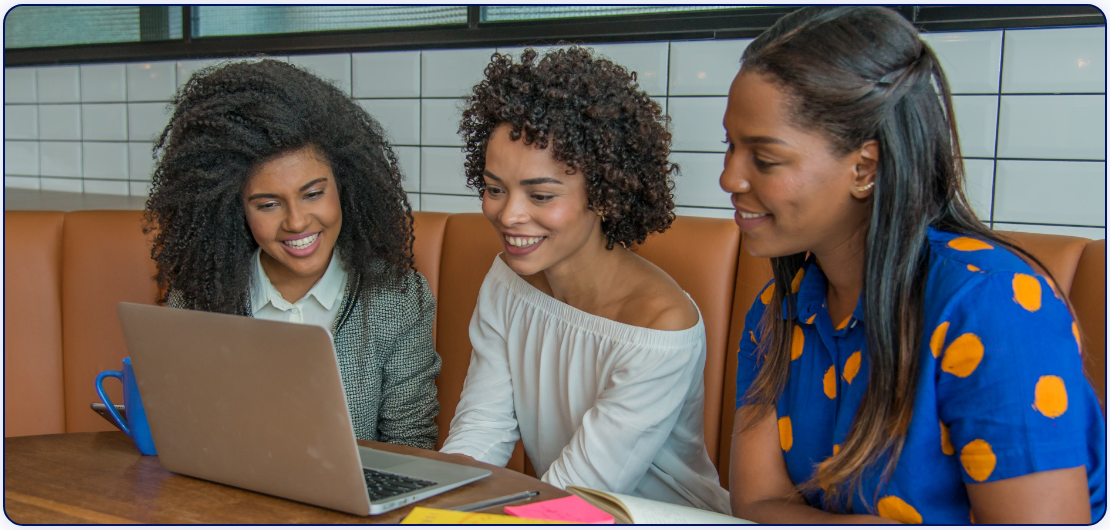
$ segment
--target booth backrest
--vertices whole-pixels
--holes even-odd
[[[62,240],[65,215],[61,212],[17,212],[13,215],[5,215],[4,374],[5,436],[15,436],[65,432],[62,331]]]
[[[159,296],[153,277],[156,271],[147,237],[141,231],[141,211],[78,211],[66,214],[63,238],[62,290],[62,334],[65,392],[66,432],[77,432],[102,430],[110,425],[89,410],[90,403],[100,401],[93,383],[98,373],[105,370],[120,370],[122,359],[128,355],[117,313],[117,304],[122,301],[152,305]],[[114,403],[122,403],[122,387],[116,379],[108,379],[105,388]]]
[[[119,368],[126,351],[116,312],[117,302],[153,303],[158,296],[148,237],[142,234],[140,211],[85,211],[69,212],[5,211],[5,436],[104,430],[113,428],[88,409],[97,398],[92,381],[100,371]],[[699,305],[708,335],[705,373],[705,439],[708,452],[720,471],[722,484],[727,485],[735,396],[736,346],[741,339],[744,315],[771,274],[768,260],[753,258],[745,250],[732,220],[681,217],[666,233],[650,237],[636,252],[668,272]],[[414,262],[437,298],[436,348],[444,360],[437,386],[441,412],[438,418],[441,445],[457,406],[470,359],[469,323],[483,278],[502,247],[495,230],[482,215],[414,212]],[[1056,278],[1060,291],[1068,293],[1082,329],[1088,374],[1100,399],[1105,395],[1105,240],[1092,242],[1079,238],[1020,233],[1004,233],[1034,254]],[[535,475],[519,444],[508,467]],[[122,400],[119,385],[110,379],[106,388],[112,400]]]

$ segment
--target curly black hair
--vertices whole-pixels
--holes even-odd
[[[607,238],[607,249],[619,244],[627,248],[643,242],[649,234],[666,230],[674,220],[673,179],[679,167],[668,161],[671,136],[666,129],[667,119],[659,105],[637,86],[635,74],[606,59],[592,57],[590,49],[574,46],[551,51],[541,58],[531,47],[524,50],[517,64],[510,55],[494,53],[485,71],[486,79],[473,87],[458,131],[464,135],[466,155],[465,169],[468,186],[484,195],[485,189],[483,175],[487,143],[494,129],[501,124],[511,125],[510,139],[543,148],[551,147],[553,158],[585,176],[589,208],[603,215],[602,229]]]
[[[364,292],[371,293],[387,284],[399,285],[413,267],[413,221],[397,160],[380,125],[353,101],[334,86],[286,62],[267,59],[254,62],[235,62],[212,66],[196,72],[173,99],[174,112],[153,150],[161,158],[152,176],[152,188],[144,216],[144,233],[153,234],[152,257],[157,263],[156,279],[165,299],[170,292],[180,296],[187,308],[242,315],[248,304],[250,260],[257,245],[247,225],[241,194],[254,169],[264,162],[300,148],[312,147],[325,158],[335,176],[344,222],[335,244],[350,275],[360,277]]]

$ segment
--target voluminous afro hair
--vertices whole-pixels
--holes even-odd
[[[333,170],[344,220],[336,245],[351,277],[360,277],[363,289],[369,293],[387,284],[399,285],[413,267],[411,209],[404,193],[396,156],[387,143],[381,125],[334,86],[286,62],[263,60],[216,65],[197,72],[175,97],[173,115],[153,150],[161,158],[152,176],[152,192],[145,209],[144,232],[154,234],[152,256],[157,265],[156,280],[163,293],[175,293],[189,308],[228,313],[244,313],[248,302],[250,259],[257,246],[246,222],[241,193],[253,170],[264,162],[291,151],[310,146]]]
[[[465,136],[466,154],[465,170],[469,187],[483,194],[486,147],[493,130],[502,123],[511,125],[510,139],[543,148],[550,148],[554,159],[584,176],[590,209],[603,215],[602,229],[608,240],[607,249],[616,243],[629,248],[644,241],[649,234],[666,230],[674,220],[673,183],[671,176],[679,168],[668,161],[671,135],[666,130],[667,119],[659,105],[637,86],[635,76],[609,60],[592,57],[588,49],[575,46],[546,53],[541,60],[532,48],[525,49],[518,64],[508,55],[494,53],[485,71],[486,79],[477,84],[468,98],[459,130]]]

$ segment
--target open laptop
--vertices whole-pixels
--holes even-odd
[[[118,312],[160,462],[169,471],[358,515],[376,515],[491,475],[487,470],[357,446],[331,338],[323,327],[213,313],[120,302]]]

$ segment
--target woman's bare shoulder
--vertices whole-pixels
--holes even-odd
[[[664,271],[652,263],[635,255],[635,260],[631,260],[628,269],[628,294],[624,297],[617,321],[635,326],[664,331],[681,331],[697,326],[699,319],[698,309],[679,284]]]

